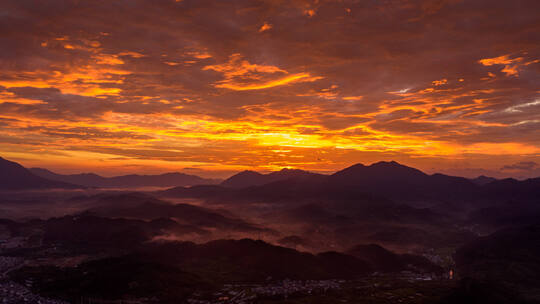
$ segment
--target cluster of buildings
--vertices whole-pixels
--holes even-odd
[[[0,304],[20,304],[24,303],[41,304],[67,304],[67,303],[60,301],[43,298],[43,297],[33,294],[29,288],[32,284],[31,280],[27,280],[24,285],[19,284],[8,279],[7,273],[23,265],[23,258],[0,256]]]
[[[305,281],[284,279],[286,280],[264,285],[237,285],[227,284],[221,291],[214,294],[216,299],[211,301],[199,299],[189,299],[188,304],[246,304],[253,303],[256,298],[274,298],[287,299],[289,296],[297,294],[309,295],[314,294],[322,294],[330,290],[339,289],[341,285],[345,281],[335,280],[309,280]]]
[[[281,296],[287,298],[289,295],[297,293],[306,294],[320,293],[324,293],[332,289],[340,289],[340,283],[343,283],[345,281],[331,280],[310,280],[306,281],[288,280],[284,280],[279,284],[255,287],[250,290],[258,295],[265,296]]]
[[[4,278],[8,272],[14,269],[23,263],[23,259],[22,258],[14,257],[0,256],[0,279]]]
[[[39,304],[68,304],[68,303],[61,301],[49,299],[44,298],[34,294],[26,287],[23,285],[18,284],[12,281],[0,281],[0,304],[20,304],[24,303]]]

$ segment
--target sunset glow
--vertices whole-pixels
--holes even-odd
[[[526,161],[540,163],[540,50],[534,36],[539,24],[537,10],[513,8],[511,0],[491,7],[470,6],[464,1],[443,1],[434,6],[431,1],[398,1],[393,5],[352,1],[170,1],[119,2],[67,1],[62,3],[39,1],[32,4],[14,2],[4,5],[1,23],[4,31],[0,53],[0,154],[29,166],[38,164],[66,172],[94,171],[106,174],[133,172],[162,172],[187,169],[220,176],[239,169],[274,170],[284,168],[333,171],[354,163],[394,159],[431,171],[471,169],[498,171],[505,165]]]

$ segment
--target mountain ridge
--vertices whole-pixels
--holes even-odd
[[[69,175],[59,174],[44,168],[30,168],[29,170],[36,175],[53,180],[65,182],[69,182],[87,187],[115,188],[160,187],[188,186],[210,184],[216,184],[220,181],[216,179],[208,179],[193,175],[177,172],[173,172],[155,175],[144,175],[134,174],[109,177],[104,177],[94,173],[67,174]]]
[[[284,180],[293,179],[301,179],[318,178],[326,176],[321,174],[320,174],[302,170],[298,169],[290,169],[284,168],[284,169],[266,174],[262,174],[258,172],[250,170],[246,170],[238,173],[234,175],[223,181],[220,185],[230,188],[246,188],[252,186],[259,186],[270,183]]]
[[[267,174],[262,174],[252,171],[244,171],[230,178],[219,185],[215,185],[211,187],[199,186],[189,188],[181,187],[171,188],[160,193],[160,195],[175,197],[183,197],[241,199],[260,199],[272,201],[291,199],[314,198],[355,199],[373,196],[400,201],[415,202],[426,202],[435,201],[448,205],[449,201],[460,202],[467,200],[478,201],[484,203],[494,199],[498,201],[510,200],[516,198],[531,200],[536,194],[540,194],[540,178],[519,181],[514,179],[495,180],[485,184],[480,184],[467,178],[448,175],[437,173],[429,175],[420,170],[391,161],[392,162],[380,162],[369,165],[357,164],[350,166],[331,175],[324,175],[313,173],[305,173],[299,178],[274,178],[280,171]],[[244,176],[262,178],[256,181],[241,181],[231,186],[231,178]],[[468,204],[461,204],[461,208],[469,208]],[[288,177],[292,175],[279,173]],[[455,208],[449,204],[449,208]]]
[[[51,180],[33,174],[32,172],[16,162],[10,161],[0,157],[0,189],[9,190],[38,189],[52,189],[56,188],[63,189],[71,189],[80,188],[82,187],[69,183]]]

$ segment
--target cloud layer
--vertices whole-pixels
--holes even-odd
[[[0,22],[0,150],[3,155],[31,164],[48,162],[51,166],[68,170],[84,166],[112,172],[131,168],[153,170],[189,167],[201,170],[234,170],[248,167],[267,170],[289,167],[332,171],[356,162],[370,162],[381,159],[394,159],[426,169],[484,168],[496,170],[522,162],[540,162],[540,26],[538,1],[421,1],[399,0],[377,1],[211,1],[200,0],[166,1],[33,1],[4,1]],[[89,161],[80,165],[80,157]]]

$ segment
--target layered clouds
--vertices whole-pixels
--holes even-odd
[[[504,167],[526,162],[540,162],[540,23],[537,18],[540,7],[538,1],[268,1],[17,1],[4,1],[0,21],[0,130],[0,147],[3,155],[30,165],[47,162],[52,167],[67,170],[98,167],[102,173],[134,170],[161,171],[188,167],[192,170],[229,171],[248,167],[265,170],[291,167],[332,171],[353,163],[392,158],[428,170],[455,170],[467,168],[481,168],[514,174]]]

